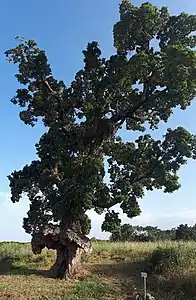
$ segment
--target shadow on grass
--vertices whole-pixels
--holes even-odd
[[[196,283],[195,274],[190,274],[188,276],[181,278],[169,278],[162,276],[150,275],[149,268],[149,264],[147,260],[142,261],[128,262],[113,262],[106,264],[87,264],[85,268],[89,268],[90,273],[91,275],[102,276],[106,278],[110,278],[115,281],[119,282],[122,287],[122,291],[127,295],[132,294],[135,289],[141,293],[143,289],[143,283],[141,277],[141,272],[145,271],[149,273],[148,280],[148,288],[150,293],[157,297],[160,295],[162,297],[159,299],[176,299],[181,300],[188,299],[186,300],[196,299]],[[40,269],[35,267],[33,268],[27,264],[27,266],[18,264],[20,259],[8,257],[5,257],[0,260],[0,275],[25,276],[29,276],[34,275],[40,277],[50,278],[54,278],[51,270],[46,270]]]
[[[189,274],[188,276],[179,278],[180,277],[173,278],[169,278],[161,281],[161,290],[166,294],[170,294],[175,295],[176,298],[173,299],[185,300],[183,299],[191,300],[195,300],[196,298],[196,279],[195,274]]]
[[[94,264],[89,266],[90,268],[91,274],[101,276],[103,276],[119,282],[122,288],[123,293],[128,295],[132,295],[135,290],[137,290],[137,292],[142,292],[142,287],[143,283],[141,277],[141,272],[147,271],[149,266],[148,262],[146,261],[137,261],[133,262],[125,262],[117,263],[119,262],[114,263],[114,262],[106,264]]]
[[[150,266],[148,261],[137,261],[135,262],[104,264],[96,264],[91,266],[91,273],[96,275],[108,277],[118,280],[121,282],[124,292],[128,294],[132,294],[135,288],[139,292],[143,293],[143,281],[141,277],[141,272],[148,272],[148,291],[154,295],[156,299],[185,300],[196,300],[196,280],[195,273],[191,275],[181,278],[177,277],[169,278],[168,276],[152,274],[150,271]]]
[[[40,276],[48,278],[53,278],[53,276],[51,270],[44,270],[33,268],[23,265],[17,265],[17,263],[20,259],[15,258],[15,259],[12,258],[8,256],[3,258],[0,261],[0,275],[21,275],[29,276],[33,275]]]
[[[149,265],[147,261],[138,261],[134,262],[119,263],[99,264],[94,264],[90,267],[92,267],[92,272],[95,274],[103,275],[109,277],[125,279],[133,276],[141,281],[141,272],[147,272],[149,267]]]

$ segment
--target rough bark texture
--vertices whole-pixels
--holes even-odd
[[[62,246],[57,249],[57,256],[56,261],[52,268],[53,273],[55,277],[62,279],[63,278],[68,279],[72,277],[75,273],[79,265],[80,265],[81,257],[83,250],[82,248],[77,247],[77,245],[73,243],[70,243],[70,244],[66,246]]]
[[[35,233],[32,238],[31,244],[32,246],[32,250],[34,254],[40,254],[45,247],[49,249],[53,249],[57,251],[57,256],[56,261],[52,268],[52,272],[55,277],[68,279],[73,275],[80,264],[81,258],[82,253],[91,251],[91,243],[89,239],[85,235],[79,232],[73,230],[77,228],[72,227],[72,229],[68,229],[65,226],[61,228],[57,226],[51,225],[46,228],[41,232]]]

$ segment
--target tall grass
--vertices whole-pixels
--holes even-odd
[[[29,243],[25,243],[7,242],[1,242],[0,245],[0,260],[5,258],[8,257],[12,258],[13,259],[21,259],[26,257],[29,255],[31,255],[31,246]]]
[[[42,269],[49,269],[55,258],[55,252],[46,250],[39,256],[33,255],[31,251],[31,245],[11,242],[4,243],[0,243],[0,272],[4,266],[9,268],[8,277],[4,276],[4,280],[0,284],[0,298],[1,296],[1,290],[6,290],[11,288],[13,294],[19,288],[24,299],[42,299],[35,295],[36,288],[41,287],[43,299],[84,299],[84,293],[91,299],[124,299],[125,294],[133,292],[134,287],[140,290],[142,284],[140,272],[144,270],[149,273],[148,282],[148,286],[149,292],[155,295],[157,300],[189,300],[196,299],[196,242],[177,242],[141,243],[134,243],[126,242],[118,243],[105,241],[93,242],[93,253],[83,256],[84,265],[82,269],[84,272],[86,267],[88,272],[81,275],[84,279],[80,282],[72,282],[71,286],[66,283],[51,281],[44,277],[39,277],[36,281],[36,276],[41,273],[34,271]],[[30,273],[33,277],[25,277],[25,282],[22,276],[29,276]],[[27,290],[31,291],[32,295],[28,294]]]
[[[0,268],[3,267],[8,266],[10,265],[12,269],[23,267],[29,268],[46,266],[50,267],[50,265],[54,262],[55,258],[55,253],[56,252],[52,251],[43,250],[42,255],[39,256],[33,255],[30,243],[5,242],[0,242]]]
[[[149,273],[148,281],[149,291],[161,299],[167,300],[196,299],[196,242],[180,242],[166,241],[168,242],[146,243],[132,243],[126,242],[122,243],[94,242],[94,254],[88,258],[90,262],[111,263],[121,263],[125,267],[120,271],[128,274],[128,275],[135,276],[134,282],[139,289],[138,282],[141,284],[140,278],[140,272],[144,270]],[[127,273],[127,269],[130,271]]]
[[[176,242],[170,241],[151,243],[152,242],[147,243],[135,242],[111,242],[104,241],[100,242],[93,242],[93,254],[88,259],[92,259],[93,255],[96,258],[103,259],[108,256],[110,258],[118,256],[130,261],[143,260],[149,258],[155,250],[160,249],[166,250],[167,249],[179,249],[182,253],[182,255],[186,256],[191,253],[195,253],[196,243],[192,242]]]

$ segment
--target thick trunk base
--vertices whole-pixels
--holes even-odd
[[[57,257],[56,261],[51,270],[52,272],[51,276],[63,279],[63,278],[67,279],[71,277],[75,274],[76,270],[79,266],[81,261],[81,256],[83,252],[89,252],[91,249],[91,241],[83,234],[78,230],[73,225],[71,229],[67,228],[60,227],[53,225],[51,225],[42,231],[34,234],[31,241],[32,248],[33,254],[40,254],[44,248],[52,249],[57,251]],[[71,224],[74,225],[75,223]]]
[[[79,248],[75,243],[71,243],[66,245],[67,246],[61,245],[57,250],[57,256],[56,261],[51,270],[54,277],[62,279],[70,279],[76,272],[80,265],[81,261],[81,256],[83,252],[83,249]]]

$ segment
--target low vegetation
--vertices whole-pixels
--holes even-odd
[[[121,242],[125,241],[136,242],[147,242],[152,241],[150,242],[165,241],[171,240],[176,241],[196,241],[196,224],[192,226],[188,226],[187,224],[181,224],[176,228],[166,229],[168,230],[161,229],[157,227],[149,226],[141,227],[143,226],[133,226],[129,224],[124,224],[118,227],[116,231],[113,231],[112,235],[110,237],[110,241],[115,242]]]
[[[157,300],[190,300],[195,299],[196,291],[196,242],[190,242],[138,243],[125,242],[114,243],[106,241],[98,241],[93,243],[94,252],[90,255],[84,255],[81,268],[77,275],[71,281],[58,280],[51,278],[49,270],[55,258],[54,251],[45,251],[39,256],[32,255],[30,245],[12,242],[0,243],[0,299],[35,300],[41,299],[46,300],[80,300],[87,299],[91,300],[112,299],[120,300],[125,299],[136,290],[142,292],[142,281],[140,277],[140,271],[148,271],[148,291],[155,296]]]

